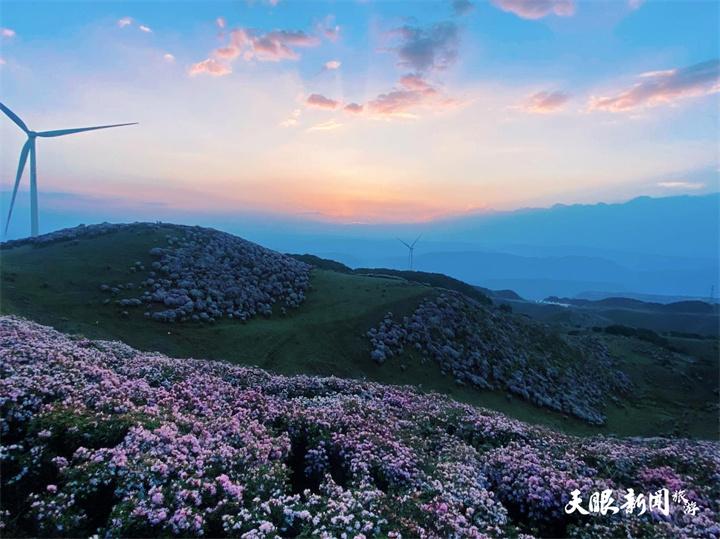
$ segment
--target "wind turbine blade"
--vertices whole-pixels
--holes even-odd
[[[28,139],[21,151],[20,159],[15,183],[5,229],[5,233],[7,236],[7,233],[11,216],[19,185],[32,143],[32,139]]]
[[[7,107],[4,104],[0,103],[0,109],[15,123],[26,133],[29,133],[29,130],[24,122],[14,113]]]
[[[406,247],[411,248],[411,246],[399,238],[397,238],[398,240],[399,241],[406,246]]]
[[[415,245],[422,235],[422,232],[416,239],[413,243],[412,246],[414,247]]]
[[[91,127],[70,129],[58,130],[39,132],[37,134],[38,137],[54,137],[88,131],[111,128],[132,125],[136,125],[139,123],[135,122],[133,123],[127,123],[110,125]]]

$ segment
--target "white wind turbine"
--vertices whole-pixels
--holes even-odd
[[[422,235],[422,232],[411,245],[398,238],[397,239],[407,247],[408,247],[409,251],[409,268],[411,272],[413,269],[413,254],[415,245]]]
[[[82,132],[137,124],[137,122],[81,128],[37,132],[29,130],[25,123],[14,113],[8,108],[4,104],[0,103],[0,109],[16,124],[27,134],[28,138],[21,151],[18,169],[7,220],[5,231],[6,236],[18,188],[29,153],[30,157],[30,191],[31,213],[31,236],[38,236],[38,208],[36,172],[36,156],[35,141],[36,137],[55,137]]]

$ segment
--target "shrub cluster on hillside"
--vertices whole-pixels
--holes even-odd
[[[223,318],[244,320],[257,314],[271,315],[275,302],[280,302],[282,312],[287,307],[297,307],[305,298],[305,292],[309,287],[310,265],[226,233],[198,227],[182,227],[185,233],[183,237],[167,235],[168,247],[150,249],[150,254],[159,260],[153,262],[149,278],[140,284],[147,289],[140,299],[148,305],[159,304],[162,310],[146,311],[145,316],[163,322],[186,321],[190,320],[211,322]]]
[[[311,266],[305,263],[230,234],[207,228],[171,225],[179,233],[166,235],[167,246],[151,248],[149,254],[156,259],[149,268],[138,261],[128,268],[132,274],[145,277],[141,282],[100,283],[100,291],[109,295],[103,302],[125,309],[145,307],[144,317],[163,322],[212,322],[224,318],[245,320],[257,314],[270,315],[276,302],[280,305],[279,312],[298,306],[304,301],[309,284]],[[161,225],[149,223],[119,224],[102,223],[97,225],[80,226],[26,239],[7,242],[2,247],[7,248],[28,244],[39,246],[62,242],[78,242],[83,239],[130,230],[137,232],[158,233]],[[112,301],[113,296],[127,296]]]
[[[482,389],[501,388],[535,404],[578,417],[593,424],[602,425],[605,421],[604,410],[608,394],[626,392],[630,386],[629,378],[617,368],[616,361],[608,349],[598,341],[590,338],[576,339],[571,345],[539,325],[485,306],[463,295],[448,292],[433,300],[427,300],[410,316],[396,322],[390,312],[379,326],[366,334],[373,344],[372,359],[381,363],[411,347],[440,364],[444,372],[452,375],[458,384],[469,384]]]
[[[8,249],[25,245],[34,245],[39,247],[49,245],[56,243],[68,242],[110,234],[129,229],[139,230],[143,229],[148,232],[157,231],[158,225],[153,223],[121,223],[115,224],[106,222],[88,226],[81,224],[76,227],[63,229],[44,234],[34,237],[29,237],[7,241],[0,243],[0,247]]]
[[[410,537],[566,535],[586,536],[720,537],[720,444],[660,439],[576,438],[509,419],[503,415],[457,403],[438,395],[422,395],[414,389],[330,378],[273,376],[261,370],[205,361],[173,359],[157,354],[140,353],[123,344],[74,339],[16,317],[0,317],[0,385],[2,489],[0,524],[5,536],[231,536]],[[586,502],[591,491],[610,488],[616,500],[631,488],[638,492],[680,488],[699,508],[695,514],[685,514],[681,505],[671,504],[669,513],[582,515],[563,511],[573,490],[579,490]]]

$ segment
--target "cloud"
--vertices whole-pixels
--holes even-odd
[[[400,77],[399,82],[400,85],[410,90],[421,92],[428,94],[435,94],[437,93],[433,86],[420,75],[416,74],[407,74]]]
[[[714,94],[720,92],[720,60],[711,60],[686,67],[645,73],[638,76],[641,80],[628,89],[612,97],[592,97],[589,106],[590,110],[598,110],[616,113],[628,111],[646,106],[655,106],[662,103],[669,103],[675,100]]]
[[[474,4],[469,0],[452,0],[451,5],[453,16],[458,17],[464,16],[470,13],[475,10]]]
[[[329,40],[334,42],[335,41],[339,38],[340,27],[338,26],[334,26],[336,27],[329,28],[325,28],[322,32],[325,37]]]
[[[175,56],[169,53],[167,53],[164,55],[164,59],[169,62],[174,62],[175,60]]]
[[[306,104],[310,107],[321,108],[326,109],[333,110],[337,109],[340,105],[338,101],[331,99],[319,94],[312,94],[306,99]]]
[[[395,49],[385,49],[397,54],[399,61],[398,66],[413,69],[417,71],[436,70],[445,70],[456,61],[458,50],[458,30],[456,24],[450,21],[446,21],[423,27],[404,26],[388,31],[388,37],[398,36],[402,43]]]
[[[343,110],[346,112],[357,114],[359,114],[363,112],[364,108],[364,106],[356,103],[350,103],[344,106]]]
[[[639,9],[640,7],[644,2],[644,0],[628,0],[629,7],[634,10]]]
[[[329,120],[329,121],[317,124],[308,129],[309,132],[322,131],[332,131],[339,128],[343,125],[334,119]]]
[[[491,0],[491,3],[506,12],[511,12],[522,18],[534,20],[542,18],[552,14],[559,16],[571,16],[575,14],[577,6],[574,1],[566,0]]]
[[[232,73],[232,68],[224,62],[211,58],[194,64],[190,67],[189,76],[195,76],[202,73],[206,73],[213,76],[223,76]]]
[[[673,189],[689,189],[696,190],[701,189],[705,187],[704,183],[687,182],[681,181],[674,182],[659,182],[657,185],[664,188]]]
[[[373,114],[383,116],[417,117],[413,110],[422,107],[432,107],[437,109],[453,107],[458,104],[455,100],[445,97],[431,84],[419,74],[408,74],[400,77],[398,87],[387,93],[379,95],[367,105]]]
[[[0,35],[2,35],[2,37],[13,37],[17,34],[14,30],[7,28],[1,28],[0,31]]]
[[[6,63],[6,61],[2,58],[0,58],[0,66],[5,65]]]
[[[341,61],[327,61],[323,66],[318,73],[318,75],[324,73],[324,72],[338,69],[341,65]]]
[[[282,127],[290,127],[300,125],[299,117],[300,117],[302,111],[300,109],[296,109],[291,113],[291,117],[283,121],[278,124]]]
[[[225,59],[234,59],[240,56],[247,60],[254,58],[260,61],[279,61],[283,59],[297,60],[300,56],[292,47],[314,47],[319,45],[320,41],[316,36],[310,35],[301,30],[276,30],[265,33],[255,29],[237,28],[230,31],[230,44],[215,50],[213,55]]]
[[[125,17],[118,20],[118,26],[121,28],[129,26],[133,23],[133,19],[130,17]],[[152,33],[151,28],[145,25],[139,25],[138,28],[142,31],[148,33]]]
[[[558,91],[552,92],[539,92],[527,98],[525,102],[519,105],[519,108],[531,113],[553,113],[561,111],[564,105],[566,104],[570,97],[568,94]]]
[[[222,30],[225,29],[226,25],[226,19],[223,17],[218,17],[216,20],[216,24],[218,27],[218,28]]]

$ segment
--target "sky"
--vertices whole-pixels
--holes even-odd
[[[129,122],[137,125],[37,141],[41,226],[44,205],[126,221],[170,211],[191,215],[247,215],[339,223],[418,223],[491,211],[569,203],[616,202],[647,194],[655,197],[718,192],[719,2],[710,1],[632,0],[600,1],[588,0],[296,1],[291,0],[44,2],[3,0],[0,6],[0,99],[35,131]],[[0,120],[2,216],[4,222],[25,134],[3,115]],[[28,234],[28,173],[26,169],[8,237]]]

